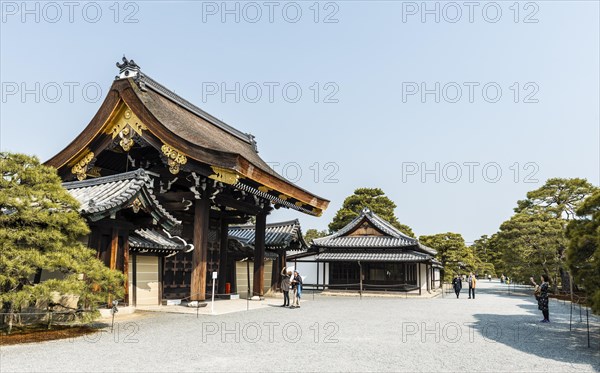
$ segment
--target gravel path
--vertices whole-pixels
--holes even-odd
[[[584,310],[583,322],[579,322],[579,309],[574,310],[574,332],[569,331],[569,304],[552,301],[550,307],[552,324],[540,324],[541,314],[532,296],[508,295],[504,285],[481,281],[476,300],[467,300],[465,290],[460,299],[450,296],[428,299],[330,297],[305,295],[306,300],[300,309],[286,309],[275,307],[217,316],[199,316],[184,314],[145,314],[119,323],[114,334],[107,331],[83,338],[0,348],[0,372],[57,371],[284,371],[402,371],[575,372],[600,370],[600,320],[592,318],[592,348],[587,348]]]

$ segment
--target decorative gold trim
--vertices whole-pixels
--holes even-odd
[[[121,139],[119,144],[125,152],[129,151],[134,144],[132,137],[135,133],[142,137],[142,132],[148,129],[129,107],[123,102],[121,102],[109,120],[109,124],[105,132],[111,134],[113,139],[120,137]]]
[[[162,145],[161,150],[166,157],[168,161],[169,171],[173,174],[177,174],[180,170],[180,166],[181,166],[187,163],[187,158],[184,154],[168,145],[164,144]]]
[[[209,178],[228,184],[233,185],[237,183],[240,177],[240,176],[236,171],[216,166],[211,166],[212,171],[213,169],[214,174],[210,175]]]
[[[139,135],[142,135],[143,131],[148,129],[141,121],[123,101],[120,106],[117,110],[114,116],[110,121],[112,124],[108,126],[107,133],[111,133],[113,139],[117,137],[121,131],[122,131],[127,127],[129,127],[135,132]]]
[[[279,197],[279,198],[285,201],[289,199],[290,197],[284,194],[280,194]]]
[[[295,202],[295,205],[299,207],[301,207],[305,204],[303,202],[297,201],[299,202]]]
[[[134,213],[138,213],[142,206],[142,203],[137,197],[133,202],[131,206],[132,209]]]
[[[262,185],[258,187],[258,190],[264,193],[267,193],[271,191],[272,189],[266,186]]]
[[[90,151],[89,153],[88,153],[73,166],[71,170],[72,173],[77,176],[77,179],[81,181],[85,179],[87,175],[87,170],[89,163],[93,160],[94,156],[94,153]]]

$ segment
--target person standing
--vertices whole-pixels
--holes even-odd
[[[282,279],[281,282],[281,287],[283,294],[284,300],[284,304],[280,307],[285,307],[290,306],[289,289],[290,291],[291,278],[292,272],[290,271],[286,272],[286,267],[284,266],[281,272]]]
[[[469,298],[467,299],[475,299],[475,291],[477,279],[476,276],[474,276],[472,272],[469,275],[468,279],[469,291]]]
[[[299,308],[300,306],[301,289],[302,285],[302,279],[298,272],[299,271],[294,271],[294,273],[293,277],[291,281],[293,297],[292,302],[292,304],[290,308]]]
[[[457,298],[459,298],[459,295],[462,288],[462,282],[461,277],[457,274],[454,279],[453,278],[452,285],[453,287]]]
[[[543,274],[540,279],[541,283],[539,286],[539,292],[537,289],[538,286],[532,277],[529,279],[536,288],[537,296],[536,296],[538,303],[538,309],[542,311],[544,319],[539,322],[546,323],[550,323],[549,316],[549,300],[548,296],[549,284],[549,275]]]

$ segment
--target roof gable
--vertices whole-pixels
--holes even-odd
[[[108,217],[125,208],[144,209],[167,230],[180,229],[181,222],[172,216],[158,201],[151,190],[151,177],[142,169],[117,175],[101,177],[80,181],[62,183],[64,188],[80,203],[80,212],[93,222]]]
[[[422,252],[431,255],[436,255],[436,251],[419,243],[417,239],[411,237],[403,233],[373,212],[369,208],[365,207],[358,216],[347,225],[335,233],[325,237],[313,239],[312,246],[316,248],[343,248],[344,250],[353,249],[382,249],[409,248],[418,252]]]
[[[95,163],[107,149],[121,149],[128,154],[132,146],[134,151],[137,143],[144,144],[144,149],[153,148],[172,175],[178,174],[182,170],[232,185],[236,188],[269,200],[273,204],[290,208],[312,215],[320,216],[330,202],[294,184],[273,170],[258,154],[254,137],[230,126],[192,104],[141,72],[137,64],[124,58],[122,64],[118,64],[120,74],[111,87],[105,100],[91,122],[65,149],[45,163],[56,168],[65,181],[76,177],[80,180],[92,175]]]
[[[302,250],[307,250],[308,246],[303,238],[299,221],[299,219],[294,220],[267,224],[265,232],[265,244],[266,248],[271,249]],[[229,226],[229,237],[237,240],[247,245],[253,246],[255,241],[255,225],[247,224],[248,225]]]

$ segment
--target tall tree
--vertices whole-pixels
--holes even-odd
[[[500,230],[497,234],[497,243],[502,253],[502,261],[504,262],[506,274],[518,281],[526,281],[530,277],[543,272],[551,278],[555,289],[558,285],[559,271],[561,264],[562,253],[566,247],[567,243],[563,227],[563,221],[550,213],[540,212],[522,212],[514,215],[500,226]]]
[[[586,199],[576,212],[579,218],[570,222],[567,231],[567,235],[570,240],[569,246],[567,250],[567,263],[577,282],[582,285],[589,297],[594,312],[600,312],[600,191],[596,191],[594,194]]]
[[[598,189],[585,179],[579,178],[552,178],[547,180],[545,184],[538,189],[528,192],[525,200],[518,201],[515,210],[516,213],[526,212],[531,214],[536,213],[548,214],[562,220],[563,229],[566,229],[568,222],[575,218],[576,211],[585,199]],[[566,269],[565,260],[565,255],[566,245],[559,248],[558,256],[559,258],[558,269],[563,289],[570,289],[570,275]]]
[[[304,235],[304,239],[309,245],[313,239],[323,237],[328,235],[328,233],[326,230],[308,229]]]
[[[590,196],[598,188],[594,186],[585,179],[577,178],[568,179],[566,178],[552,178],[547,180],[543,186],[535,190],[528,192],[526,200],[519,200],[515,209],[516,213],[528,211],[535,212],[542,210],[552,214],[556,217],[570,220],[575,217],[577,209],[586,197]]]
[[[496,270],[494,264],[497,260],[498,253],[492,245],[493,241],[486,235],[482,235],[479,239],[475,240],[473,244],[469,247],[473,252],[475,259],[475,272],[482,275],[488,274],[496,277]]]
[[[405,234],[411,237],[416,237],[410,227],[399,222],[393,210],[397,207],[395,203],[386,196],[382,189],[378,188],[357,188],[353,194],[345,199],[342,207],[337,212],[329,226],[330,231],[334,232],[344,227],[360,214],[363,208],[367,207],[372,211],[390,223],[395,227]]]
[[[443,264],[442,274],[444,281],[450,281],[454,275],[463,273],[472,270],[474,265],[474,257],[471,250],[466,246],[464,239],[461,234],[449,232],[432,235],[419,236],[419,241],[423,244],[432,248],[438,251],[436,258]]]
[[[107,300],[108,293],[121,297],[124,291],[122,284],[123,276],[119,272],[109,270],[95,257],[95,253],[79,242],[80,238],[88,234],[89,230],[85,222],[78,212],[78,203],[62,186],[55,169],[41,165],[37,158],[19,154],[0,153],[0,171],[3,175],[0,179],[0,298],[4,311],[10,314],[8,324],[12,324],[12,314],[39,301],[51,302],[56,294],[73,294],[79,297],[79,307],[93,309],[99,303]],[[57,278],[39,283],[39,273],[42,269],[63,274]]]

